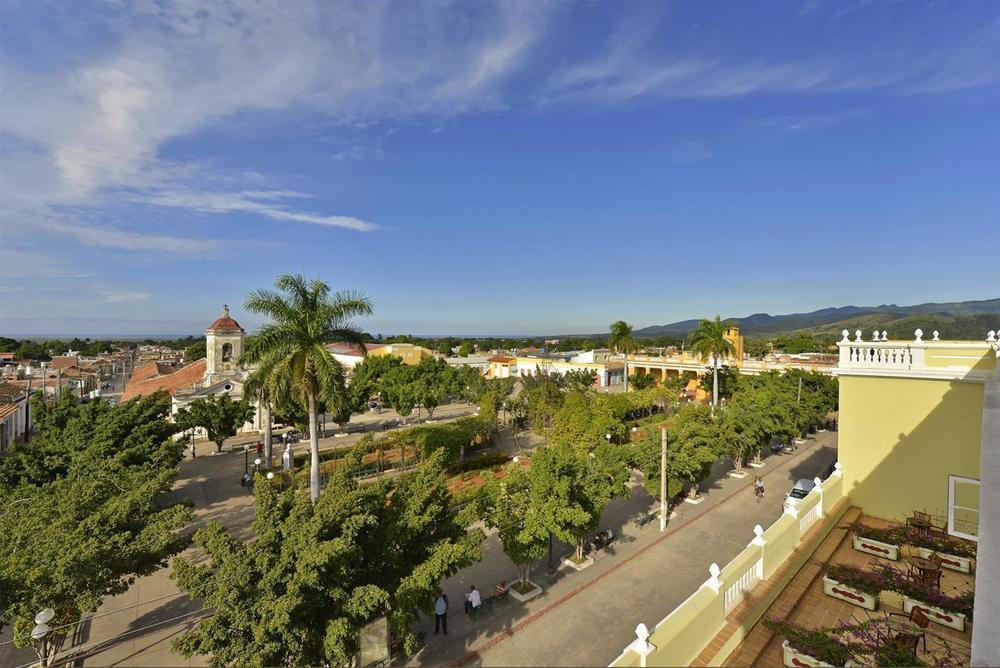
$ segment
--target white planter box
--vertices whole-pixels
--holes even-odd
[[[909,613],[915,608],[920,609],[933,622],[956,630],[960,632],[964,631],[966,619],[965,615],[958,613],[944,611],[939,608],[908,597],[904,595],[903,606],[904,612]]]
[[[577,571],[580,571],[594,564],[594,559],[591,557],[587,557],[581,562],[577,562],[569,558],[563,558],[561,563]]]
[[[853,548],[858,551],[895,561],[899,559],[899,546],[867,538],[863,538],[853,534]]]
[[[762,462],[758,463],[759,462],[749,462],[748,465],[749,466],[753,468],[761,468],[765,466],[766,465]]]
[[[823,585],[824,593],[830,596],[872,611],[876,610],[878,603],[878,597],[864,592],[859,591],[847,585],[843,584],[824,575],[823,578]]]
[[[744,469],[738,472],[734,470],[729,472],[727,476],[735,478],[741,478],[739,479],[745,478],[748,474]]]
[[[699,504],[704,501],[705,497],[701,495],[697,497],[693,498],[685,496],[684,501],[685,503],[694,504]]]
[[[834,668],[832,664],[825,663],[816,659],[810,655],[802,653],[791,647],[786,639],[782,644],[783,654],[783,665],[792,668],[799,668],[804,666],[813,667]],[[845,663],[845,667],[850,667],[854,665],[850,660]]]
[[[540,586],[530,581],[527,582],[535,588],[526,594],[519,593],[512,584],[508,590],[510,596],[516,600],[524,602],[541,594],[543,590]]]
[[[963,573],[971,573],[972,569],[972,564],[974,560],[970,558],[946,554],[938,552],[938,556],[942,559],[942,567],[951,570]],[[917,547],[917,550],[920,557],[925,558],[929,558],[934,551],[928,548]]]

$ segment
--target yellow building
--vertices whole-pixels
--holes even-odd
[[[367,348],[369,356],[392,355],[402,358],[405,364],[412,365],[418,365],[422,359],[435,356],[433,351],[418,345],[407,343],[394,343],[392,344],[368,344]]]
[[[744,338],[740,331],[739,326],[734,325],[726,329],[723,337],[733,343],[734,351],[729,360],[730,363],[738,367],[742,366],[744,358]]]
[[[901,520],[915,510],[925,511],[947,523],[949,533],[974,538],[978,533],[980,462],[984,430],[984,399],[987,382],[996,377],[997,357],[987,342],[923,340],[920,331],[914,341],[861,340],[860,331],[850,341],[845,330],[840,346],[840,361],[836,373],[840,380],[840,427],[838,453],[844,476],[845,490],[854,504],[881,518]]]

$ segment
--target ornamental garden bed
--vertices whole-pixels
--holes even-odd
[[[899,546],[894,544],[889,543],[870,538],[859,537],[857,534],[852,537],[852,545],[855,550],[894,561],[899,560]]]
[[[852,586],[828,576],[824,574],[823,579],[823,589],[825,594],[871,611],[877,610],[878,605],[878,594],[873,594],[859,590]]]
[[[903,595],[903,612],[910,613],[915,607],[922,612],[933,622],[956,630],[962,633],[965,629],[966,617],[964,614],[943,609],[912,598],[907,595]]]
[[[860,522],[855,522],[848,527],[852,532],[852,548],[858,551],[894,561],[899,560],[900,548],[900,540],[902,533],[900,527],[879,528],[864,524]]]
[[[853,655],[848,645],[836,634],[827,629],[809,629],[786,621],[772,620],[764,620],[765,627],[784,638],[782,643],[783,665],[793,668],[806,666],[815,667],[853,666]]]
[[[935,553],[941,558],[941,566],[950,570],[967,574],[972,572],[974,559],[973,558],[950,554],[923,547],[917,547],[916,549],[920,557],[924,558],[928,558]]]
[[[588,556],[578,561],[575,554],[571,554],[571,555],[562,559],[563,564],[577,571],[580,571],[594,564],[595,563],[593,558]]]

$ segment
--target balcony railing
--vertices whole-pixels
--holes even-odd
[[[838,370],[864,370],[876,372],[915,371],[939,373],[960,373],[964,371],[993,369],[994,365],[990,359],[989,350],[996,345],[996,334],[991,331],[985,342],[973,341],[940,341],[938,332],[934,331],[930,340],[924,340],[922,330],[916,329],[913,341],[888,341],[887,331],[874,331],[870,340],[865,340],[861,331],[856,329],[853,340],[845,328],[838,344],[839,352]]]
[[[814,480],[817,484],[811,492],[794,506],[786,508],[782,517],[764,531],[759,525],[754,528],[754,537],[746,548],[721,569],[714,562],[709,569],[709,579],[687,599],[665,617],[650,631],[643,622],[636,627],[636,638],[610,666],[615,667],[658,665],[688,665],[697,658],[726,623],[726,616],[744,600],[748,592],[773,575],[800,545],[808,529],[830,512],[844,496],[841,466],[836,463],[834,473],[824,481]],[[733,643],[741,639],[734,637]]]

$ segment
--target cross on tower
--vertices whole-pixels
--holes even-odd
[[[223,317],[228,317],[229,315],[229,309],[228,304],[224,304],[223,307]]]

